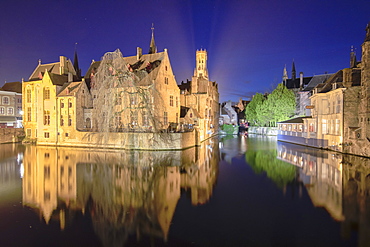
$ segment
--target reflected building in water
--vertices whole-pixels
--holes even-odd
[[[136,235],[138,242],[141,238],[160,239],[167,240],[170,226],[179,199],[182,191],[190,192],[193,205],[206,203],[210,198],[217,179],[218,169],[218,146],[210,140],[198,148],[193,148],[182,151],[165,151],[157,152],[63,148],[34,146],[27,146],[25,152],[25,168],[23,182],[23,204],[35,209],[46,222],[59,221],[61,230],[66,228],[76,214],[90,215],[95,232],[105,246],[109,246],[126,243],[129,238]]]
[[[277,150],[278,152],[278,158],[299,167],[299,179],[306,188],[314,206],[325,208],[335,220],[342,222],[342,235],[345,239],[350,237],[352,230],[358,229],[359,235],[359,246],[366,246],[370,241],[370,236],[366,233],[370,232],[370,159],[352,155],[348,155],[305,147],[286,143],[278,142]]]

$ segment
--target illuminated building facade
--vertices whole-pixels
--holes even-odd
[[[137,56],[123,57],[119,50],[105,54],[112,59],[92,62],[86,74],[85,78],[81,78],[76,52],[74,63],[62,55],[59,62],[46,64],[39,64],[28,80],[22,83],[24,120],[24,126],[26,137],[25,141],[46,145],[91,146],[137,149],[180,149],[196,145],[215,134],[218,124],[218,94],[217,83],[208,81],[207,60],[207,51],[197,51],[197,68],[194,73],[191,95],[185,101],[180,94],[180,89],[175,80],[167,50],[157,52],[153,32],[148,54],[142,54],[142,48],[137,48]],[[107,76],[117,80],[104,85],[105,71]],[[113,67],[113,63],[118,61],[121,68]],[[164,143],[162,132],[168,134]],[[107,129],[100,128],[107,122]],[[190,130],[182,127],[192,125]],[[119,54],[113,60],[111,56]],[[111,108],[103,108],[109,104]],[[127,84],[120,84],[123,80]],[[130,78],[134,83],[130,84]]]

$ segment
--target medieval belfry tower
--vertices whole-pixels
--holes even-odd
[[[364,140],[367,145],[370,145],[370,87],[370,21],[366,28],[366,36],[363,44],[362,45],[361,78],[361,89],[359,113],[359,122],[361,130],[360,135],[364,135],[357,137]]]
[[[203,77],[206,79],[208,79],[207,60],[207,51],[202,49],[196,51],[196,67],[194,71],[194,77]]]

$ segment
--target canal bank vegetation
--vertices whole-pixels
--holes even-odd
[[[273,90],[272,94],[264,94],[256,93],[253,97],[251,101],[247,106],[245,110],[245,114],[246,118],[251,126],[260,127],[276,127],[276,123],[282,121],[286,120],[292,117],[295,113],[296,105],[295,96],[293,92],[289,90],[281,83]]]

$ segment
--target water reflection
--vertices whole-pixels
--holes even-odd
[[[367,246],[370,242],[370,204],[370,159],[361,157],[331,152],[280,142],[278,142],[277,149],[277,158],[299,167],[298,172],[298,179],[306,188],[313,204],[317,207],[322,207],[336,220],[342,222],[342,238],[349,239],[353,231],[358,231],[359,236],[358,241],[360,246]]]
[[[23,158],[22,147],[17,145],[9,144],[1,144],[0,147],[0,192],[1,198],[5,194],[11,194],[15,189],[19,187],[19,182],[23,174]]]
[[[196,205],[206,203],[210,198],[217,179],[219,158],[218,143],[211,139],[199,148],[193,148],[182,151],[166,151],[156,152],[62,148],[27,146],[24,155],[23,204],[33,208],[37,211],[47,224],[51,221],[58,221],[62,230],[72,223],[74,215],[78,212],[90,215],[94,229],[104,246],[123,246],[131,235],[139,239],[145,237],[167,240],[170,226],[176,207],[182,191],[187,191],[191,196],[191,204]]]

